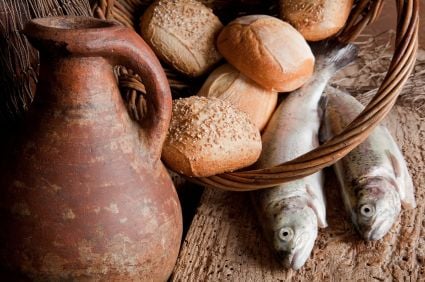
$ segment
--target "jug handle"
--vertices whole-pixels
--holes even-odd
[[[155,161],[160,159],[163,145],[167,134],[171,118],[171,112],[172,102],[171,93],[167,78],[163,69],[159,61],[151,49],[139,35],[135,31],[112,22],[104,21],[114,25],[103,32],[103,30],[98,31],[95,40],[92,35],[89,40],[85,40],[83,33],[79,41],[73,44],[69,44],[65,47],[74,54],[79,53],[92,56],[101,56],[109,60],[112,65],[122,65],[130,68],[138,74],[142,79],[147,91],[148,113],[144,119],[138,122],[141,128],[139,135],[141,139],[146,138],[147,144]]]

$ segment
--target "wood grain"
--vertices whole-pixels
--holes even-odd
[[[383,240],[375,242],[364,242],[356,233],[344,209],[335,176],[330,168],[326,172],[326,191],[328,203],[327,208],[329,227],[321,230],[311,257],[300,271],[285,271],[273,257],[261,233],[247,193],[227,192],[214,189],[206,189],[197,212],[182,247],[171,281],[285,281],[289,279],[296,281],[387,281],[391,280],[404,281],[425,281],[425,143],[425,122],[421,121],[417,114],[408,109],[396,106],[386,120],[386,124],[402,149],[415,182],[418,206],[415,210],[402,212],[399,220]]]

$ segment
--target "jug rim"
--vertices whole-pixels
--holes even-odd
[[[29,26],[40,29],[47,30],[66,32],[66,33],[76,31],[95,31],[103,30],[106,28],[120,27],[119,23],[113,21],[107,20],[98,19],[90,17],[84,16],[57,16],[55,17],[49,17],[35,18],[30,20],[27,26]]]
[[[38,48],[39,44],[44,42],[48,44],[54,42],[67,45],[70,42],[79,42],[83,44],[88,40],[98,38],[103,33],[113,32],[125,28],[118,23],[118,22],[93,18],[84,16],[60,16],[58,17],[50,17],[36,18],[29,21],[24,27],[23,32],[34,46]]]

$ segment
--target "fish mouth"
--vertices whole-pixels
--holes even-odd
[[[363,231],[363,236],[366,240],[373,241],[379,240],[383,238],[388,232],[392,227],[395,221],[395,218],[382,218],[384,219],[374,221],[370,228],[367,228],[364,233]]]
[[[296,250],[298,251],[290,252],[286,252],[282,251],[278,253],[279,260],[283,266],[287,269],[299,270],[305,263],[309,256],[303,256],[301,250]]]
[[[284,267],[288,269],[299,270],[305,263],[310,256],[311,252],[313,248],[316,237],[314,236],[307,241],[302,245],[298,245],[298,248],[294,249],[290,251],[279,251],[278,253],[278,257],[280,262]],[[306,235],[308,234],[303,234]]]

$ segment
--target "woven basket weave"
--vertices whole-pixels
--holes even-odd
[[[397,19],[396,38],[394,54],[386,76],[375,96],[360,115],[338,135],[319,147],[293,160],[274,167],[247,171],[242,171],[227,173],[206,178],[195,178],[191,180],[201,184],[236,191],[247,191],[271,187],[279,184],[307,176],[335,163],[364,141],[371,132],[384,118],[392,108],[414,66],[418,47],[419,7],[419,0],[395,0],[397,7]],[[114,19],[127,26],[134,28],[138,31],[139,19],[145,8],[153,1],[143,0],[98,0],[93,6],[94,15],[101,18]],[[366,26],[375,21],[381,12],[384,0],[357,0],[354,5],[352,11],[344,29],[336,36],[340,42],[349,42],[354,40]],[[268,14],[275,15],[277,9],[270,1],[248,0],[231,1],[217,0],[203,0],[202,2],[211,7],[224,23],[238,16],[245,14]],[[143,118],[145,103],[143,97],[146,93],[139,77],[133,77],[129,71],[119,68],[117,72],[121,88],[128,103],[130,110],[135,118]],[[165,66],[166,72],[174,95],[181,96],[189,89],[196,88],[199,82],[187,81]]]

